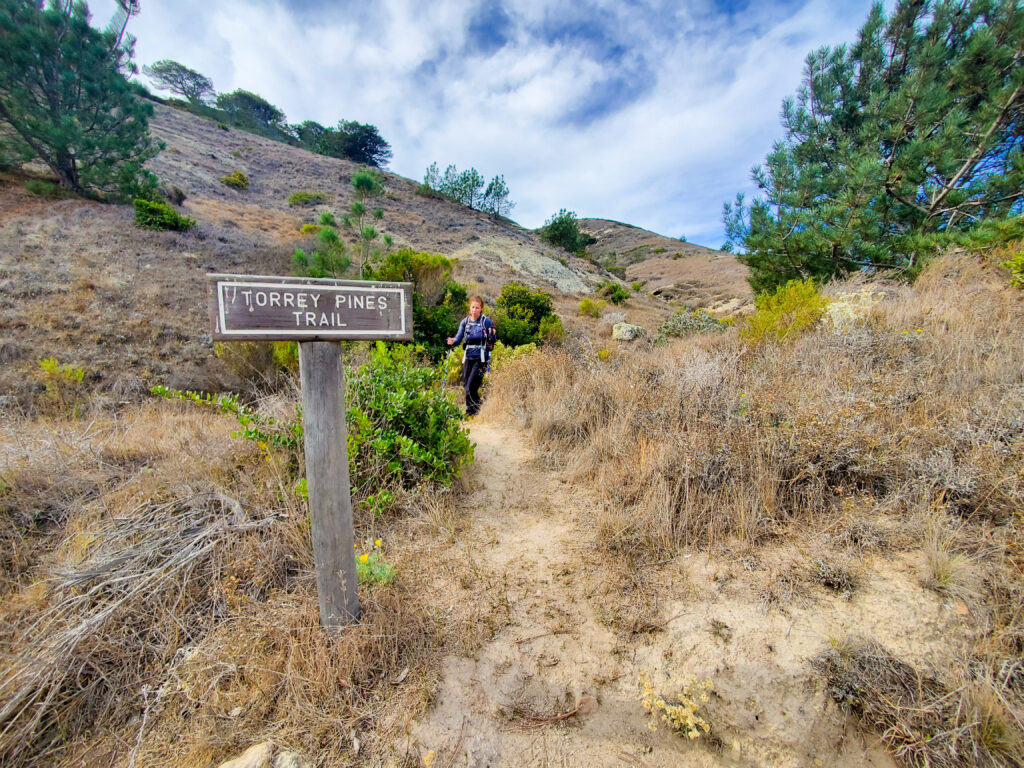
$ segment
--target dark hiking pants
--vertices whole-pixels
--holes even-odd
[[[468,359],[463,362],[462,374],[467,416],[477,415],[481,405],[480,390],[486,370],[486,362]]]

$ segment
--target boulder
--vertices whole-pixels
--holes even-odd
[[[648,333],[644,327],[622,322],[614,324],[612,331],[612,336],[613,340],[617,340],[630,341],[646,337]]]

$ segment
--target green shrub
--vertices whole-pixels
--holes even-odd
[[[238,190],[245,190],[249,185],[249,179],[246,174],[239,170],[235,170],[230,174],[221,177],[220,181],[224,184]]]
[[[617,305],[623,303],[631,297],[631,293],[620,284],[611,280],[607,280],[598,287],[598,293],[605,298]]]
[[[415,351],[405,344],[390,347],[377,341],[371,360],[349,374],[347,385],[348,452],[352,485],[358,489],[385,487],[390,483],[411,487],[423,481],[449,486],[460,473],[462,466],[472,461],[473,451],[468,432],[461,426],[462,410],[442,394],[439,387],[441,376],[439,368],[418,366]]]
[[[78,417],[84,408],[84,369],[70,364],[62,364],[52,356],[38,361],[40,372],[40,378],[45,388],[45,402],[58,413]]]
[[[757,310],[748,320],[746,325],[741,331],[741,337],[751,342],[758,342],[769,338],[781,342],[786,341],[813,325],[823,314],[828,303],[828,299],[821,295],[813,280],[792,280],[778,287],[772,292],[764,292],[756,297],[755,302]]]
[[[424,183],[422,183],[417,185],[414,191],[416,195],[434,199],[445,199],[446,195],[443,193]]]
[[[552,298],[544,292],[532,290],[524,284],[514,281],[504,286],[496,302],[495,320],[498,339],[509,346],[541,342],[541,325],[546,318],[554,316]]]
[[[579,308],[580,315],[589,316],[595,318],[599,318],[608,303],[602,300],[596,300],[589,298],[583,298],[580,303]]]
[[[1011,273],[1011,277],[1010,281],[1011,285],[1024,290],[1024,248],[1011,255],[1009,259],[1000,264]]]
[[[298,346],[297,342],[291,341],[276,341],[272,342],[273,348],[273,359],[278,368],[292,372],[297,372],[299,368],[298,350]]]
[[[637,292],[641,292],[643,289],[643,283],[638,281],[634,281],[630,286],[632,291]]]
[[[729,323],[717,319],[701,307],[692,311],[684,307],[679,310],[668,320],[660,326],[655,337],[656,342],[667,338],[678,337],[694,333],[722,332],[728,327]]]
[[[321,192],[312,192],[298,191],[293,193],[288,197],[287,201],[290,206],[304,206],[322,202],[326,199],[327,195]]]
[[[64,199],[74,197],[74,193],[52,182],[35,179],[25,181],[24,188],[33,195],[47,199]]]
[[[230,130],[227,124],[226,124],[222,122],[217,122],[217,128],[226,132]]]
[[[363,271],[365,278],[371,280],[409,282],[413,283],[413,317],[414,341],[423,345],[430,358],[436,361],[444,355],[447,349],[446,338],[453,335],[461,319],[467,311],[467,288],[450,278],[453,261],[442,255],[416,251],[406,248],[388,254],[378,267],[370,267]]]
[[[565,339],[567,335],[561,319],[558,315],[552,314],[542,319],[539,325],[538,332],[538,336],[541,343],[554,345],[561,344]]]
[[[135,223],[140,227],[157,230],[186,231],[191,229],[196,225],[196,220],[179,215],[169,204],[136,198],[133,202],[135,213]]]
[[[315,232],[317,239],[317,248],[309,255],[302,249],[296,249],[292,258],[295,274],[317,278],[341,278],[352,262],[346,246],[341,240],[334,226],[334,216],[328,212],[323,212],[320,225],[304,225],[301,230],[303,234],[311,234]]]

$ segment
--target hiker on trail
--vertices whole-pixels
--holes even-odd
[[[496,339],[496,329],[492,320],[483,314],[484,301],[480,296],[472,296],[469,301],[469,315],[463,318],[455,336],[447,338],[447,345],[452,346],[462,342],[464,346],[462,365],[462,374],[466,406],[466,416],[475,416],[480,408],[481,400],[479,391],[485,374],[489,368],[490,354]]]

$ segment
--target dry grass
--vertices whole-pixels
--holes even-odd
[[[205,766],[218,763],[266,737],[296,749],[317,765],[350,764],[358,737],[361,758],[383,753],[434,694],[442,642],[471,642],[459,615],[439,615],[428,571],[432,557],[443,557],[443,545],[413,534],[424,529],[453,532],[459,523],[450,500],[435,500],[432,513],[414,491],[400,498],[404,515],[382,520],[356,508],[357,541],[384,540],[383,551],[399,575],[391,584],[361,589],[362,619],[358,625],[333,634],[320,629],[305,504],[292,492],[291,459],[229,435],[238,426],[231,418],[161,400],[84,420],[20,419],[6,421],[0,447],[4,603],[0,613],[0,764],[32,766],[86,764]],[[267,409],[282,407],[279,396],[267,400]]]
[[[934,674],[922,671],[898,659],[878,644],[853,638],[845,638],[835,642],[833,648],[815,658],[811,664],[825,678],[829,696],[857,716],[865,726],[878,730],[892,753],[906,765],[942,768],[968,765],[981,766],[1024,766],[1019,716],[1014,714],[998,682],[982,677],[951,685]]]
[[[970,620],[976,642],[969,659],[944,659],[940,682],[868,646],[819,664],[819,672],[856,692],[865,725],[880,729],[895,755],[911,765],[1019,765],[1024,703],[1024,517],[1024,347],[1018,338],[1024,297],[985,256],[960,253],[937,259],[912,287],[861,280],[829,287],[833,295],[869,292],[873,300],[841,326],[824,323],[785,346],[743,344],[735,331],[680,340],[667,347],[621,346],[605,361],[585,342],[514,362],[496,374],[486,408],[502,413],[527,430],[538,447],[569,479],[591,485],[606,501],[593,518],[597,550],[643,569],[694,548],[744,551],[785,535],[822,543],[803,563],[767,575],[759,596],[763,609],[782,609],[815,581],[843,598],[854,596],[860,576],[850,560],[920,548],[924,565],[922,580]]]
[[[643,550],[657,557],[686,545],[711,545],[736,537],[751,545],[798,523],[822,529],[845,516],[844,501],[854,496],[870,502],[876,513],[904,517],[937,509],[959,518],[1005,524],[1021,506],[1024,488],[1019,470],[1024,406],[1024,347],[1013,340],[1023,297],[967,256],[937,261],[914,287],[885,286],[889,296],[847,334],[821,327],[786,347],[744,345],[733,332],[679,341],[667,348],[625,350],[601,363],[587,346],[544,353],[512,364],[495,376],[489,406],[512,416],[574,480],[593,484],[610,499],[613,517],[599,520],[599,539],[606,550]]]

